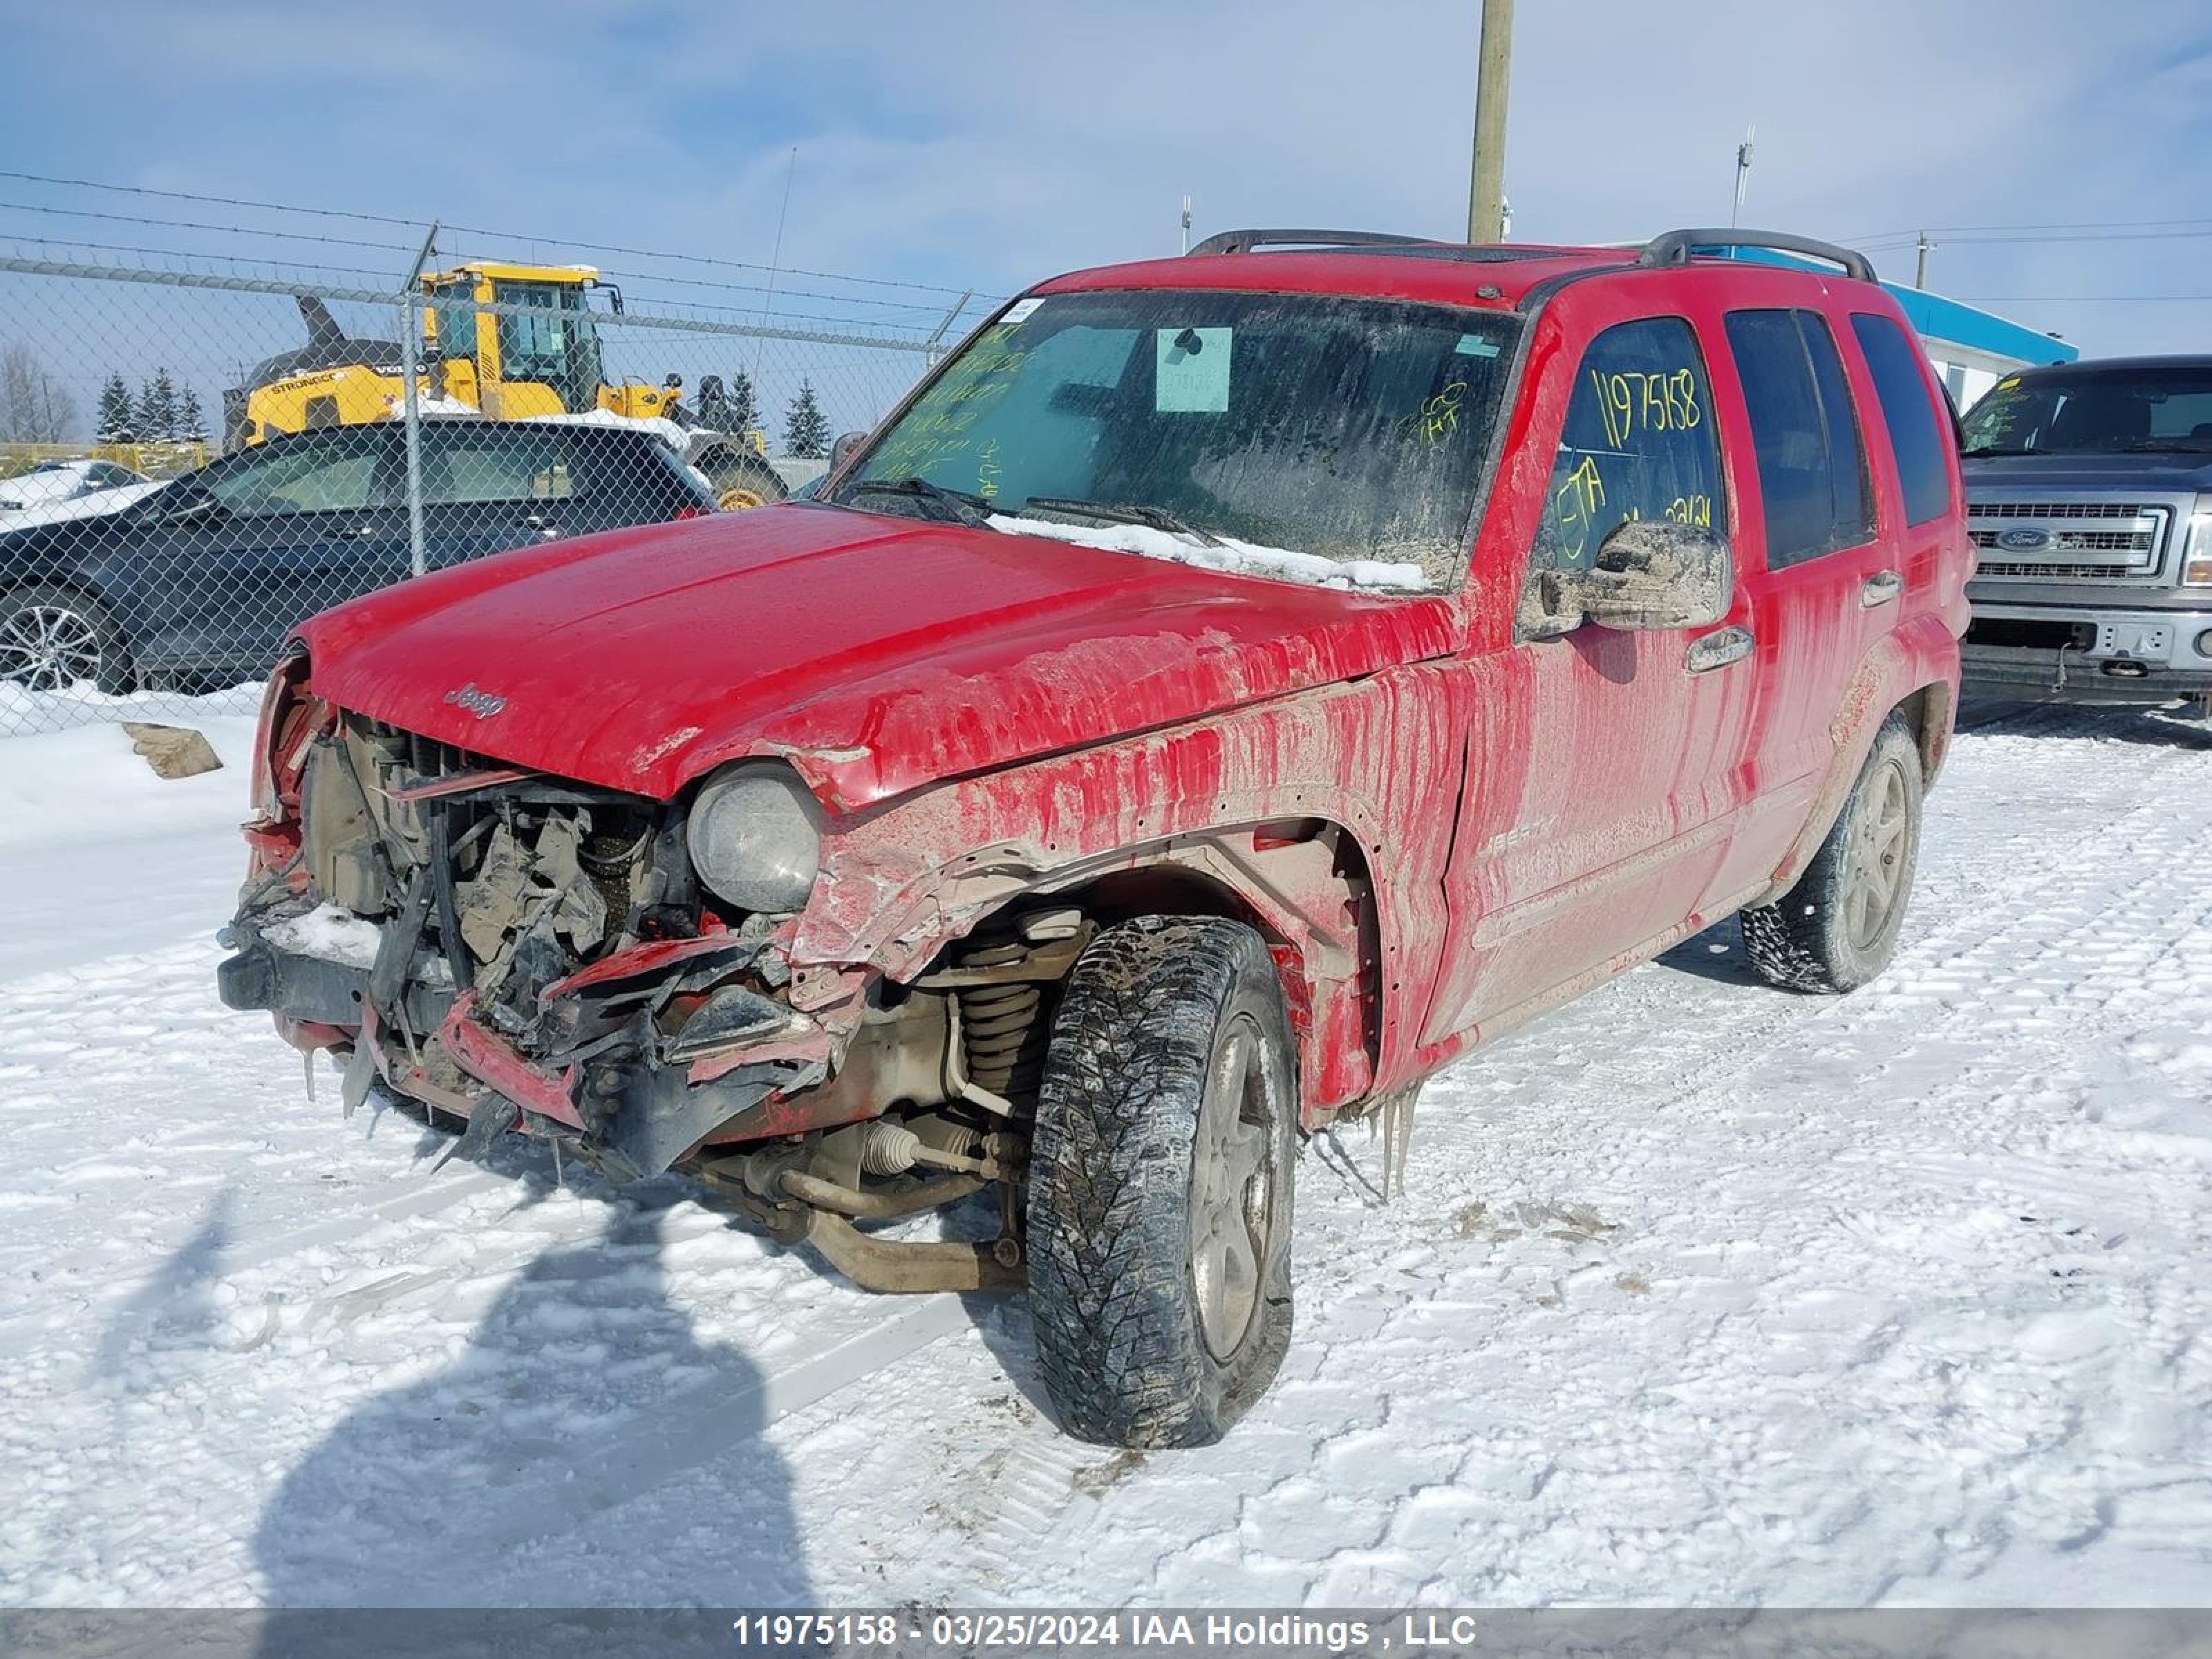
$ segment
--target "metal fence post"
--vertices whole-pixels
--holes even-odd
[[[964,292],[928,337],[923,346],[926,368],[934,368],[943,354],[942,341],[974,295],[974,289]]]
[[[418,576],[426,571],[422,503],[418,386],[420,279],[439,229],[434,221],[408,275],[403,296],[401,349],[404,389],[403,414],[406,498],[411,571]]]

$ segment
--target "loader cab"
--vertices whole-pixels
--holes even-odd
[[[515,266],[478,262],[423,278],[428,303],[425,321],[426,344],[440,364],[445,395],[480,408],[487,416],[515,419],[609,407],[608,392],[615,390],[618,413],[660,414],[657,395],[651,408],[631,408],[637,388],[608,388],[591,289],[604,286],[591,269]],[[614,309],[619,310],[618,292],[609,286]]]

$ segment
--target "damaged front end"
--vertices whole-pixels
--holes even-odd
[[[471,1156],[508,1129],[545,1139],[622,1182],[679,1168],[708,1182],[785,1241],[807,1240],[863,1285],[891,1291],[1006,1287],[1021,1280],[1017,1185],[1027,1137],[1014,1132],[1042,1036],[1036,985],[1058,977],[1088,936],[1088,927],[1051,915],[909,986],[834,969],[810,975],[805,1009],[793,1006],[793,915],[734,908],[701,885],[680,806],[521,769],[319,702],[281,674],[271,697],[260,819],[246,828],[256,865],[228,932],[219,990],[229,1006],[270,1011],[295,1047],[343,1054],[349,1112],[378,1085],[467,1122],[455,1151]],[[889,1243],[862,1235],[852,1223],[931,1209],[995,1182],[1000,1189],[1001,1236],[987,1245]],[[963,999],[988,1029],[963,1030]]]

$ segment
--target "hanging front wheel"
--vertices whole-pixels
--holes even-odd
[[[1286,1350],[1292,1322],[1289,1262],[1298,1094],[1294,1050],[1274,962],[1257,933],[1239,923],[1217,919],[1144,918],[1103,933],[1076,963],[1060,1006],[1041,1088],[1030,1179],[1030,1295],[1046,1385],[1066,1430],[1092,1442],[1139,1449],[1206,1444],[1218,1439],[1269,1385]]]

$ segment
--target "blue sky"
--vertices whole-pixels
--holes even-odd
[[[769,257],[791,147],[799,148],[783,264],[1004,291],[1068,266],[1173,250],[1178,197],[1194,194],[1199,233],[1235,223],[1350,223],[1450,235],[1464,227],[1476,0],[1368,3],[805,5],[278,3],[253,0],[193,8],[17,3],[7,31],[16,72],[0,115],[0,154],[17,170],[409,216],[763,262]],[[1780,4],[1521,0],[1507,169],[1516,235],[1528,240],[1620,240],[1673,223],[1726,222],[1735,142],[1755,119],[1759,146],[1745,221],[1838,237],[1908,234],[1919,227],[2212,219],[2212,21],[2203,5],[2057,0]],[[2163,222],[2141,240],[1967,242],[1938,234],[1931,283],[2104,351],[2212,345],[2212,300],[2090,304],[2080,295],[2212,295],[2212,241]],[[1877,258],[1887,275],[1910,273],[1911,254],[1890,247]]]

